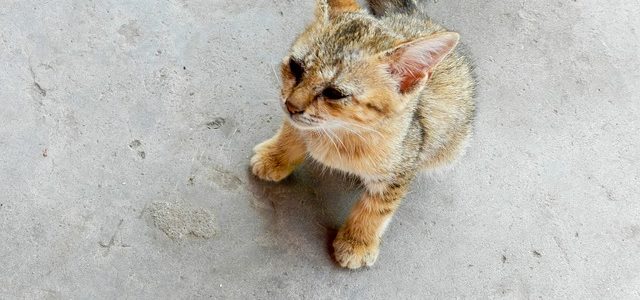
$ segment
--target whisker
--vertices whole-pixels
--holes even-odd
[[[346,149],[346,147],[342,140],[339,137],[331,128],[327,128],[327,131],[335,137],[337,141],[341,144],[344,149]]]
[[[337,153],[340,159],[341,161],[342,159],[341,154],[339,149],[337,145],[331,136],[326,130],[325,128],[320,127],[320,128],[325,134],[329,139],[333,145],[336,150]]]
[[[276,71],[274,66],[272,63],[271,68],[279,83],[282,83],[282,81],[279,75]]]
[[[355,135],[361,139],[361,140],[365,142],[367,141],[364,136],[363,136],[358,132],[342,124],[338,123],[336,126],[341,129],[347,130],[350,133]]]
[[[355,123],[344,121],[340,121],[343,123],[347,125],[352,126],[368,131],[378,134],[380,137],[384,137],[384,135],[377,130],[371,127],[366,126]]]

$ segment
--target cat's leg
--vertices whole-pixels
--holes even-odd
[[[357,203],[350,214],[346,222],[339,231],[333,243],[335,259],[343,267],[355,269],[365,266],[372,266],[377,259],[380,240],[395,211],[406,193],[409,182],[395,183],[379,185],[373,188],[368,188]]]
[[[289,122],[285,121],[276,135],[254,147],[254,155],[251,160],[252,173],[263,180],[279,182],[291,174],[297,166],[303,162],[306,156],[306,147],[299,133]]]

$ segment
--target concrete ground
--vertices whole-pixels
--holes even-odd
[[[638,0],[524,1],[440,1],[427,3],[429,14],[460,34],[476,62],[479,81],[477,131],[468,153],[453,170],[438,176],[420,176],[389,229],[377,265],[367,270],[353,272],[339,269],[330,258],[329,241],[357,196],[358,186],[338,175],[322,174],[316,166],[307,165],[282,184],[258,183],[247,171],[252,146],[273,134],[282,118],[277,102],[278,79],[273,71],[295,35],[312,16],[312,1],[158,0],[51,1],[2,0],[0,8],[0,299],[219,298],[223,299],[342,298],[357,299],[448,298],[640,299],[640,6]]]

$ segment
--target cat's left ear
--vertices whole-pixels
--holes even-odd
[[[357,11],[361,8],[356,0],[317,0],[316,9],[316,16],[318,19],[327,20],[332,17],[340,13]]]
[[[398,81],[399,90],[403,94],[411,92],[430,77],[434,68],[455,48],[459,40],[459,34],[452,32],[444,32],[428,37],[415,40],[404,43],[391,50],[384,53],[384,59],[388,66],[388,70],[394,79]]]

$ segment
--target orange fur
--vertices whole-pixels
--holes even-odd
[[[282,65],[282,102],[287,118],[279,132],[272,138],[256,146],[254,156],[251,160],[253,174],[265,180],[280,181],[289,175],[308,155],[325,166],[359,176],[366,189],[334,241],[334,256],[342,267],[355,268],[372,265],[376,261],[381,236],[415,175],[421,169],[439,167],[450,163],[458,157],[471,133],[471,122],[474,114],[473,91],[475,84],[468,61],[454,50],[459,38],[458,34],[447,32],[441,27],[420,18],[420,13],[393,13],[378,19],[361,9],[354,0],[319,0],[316,19],[297,40]],[[395,0],[387,3],[387,7],[409,2]],[[375,1],[379,13],[382,1]]]

